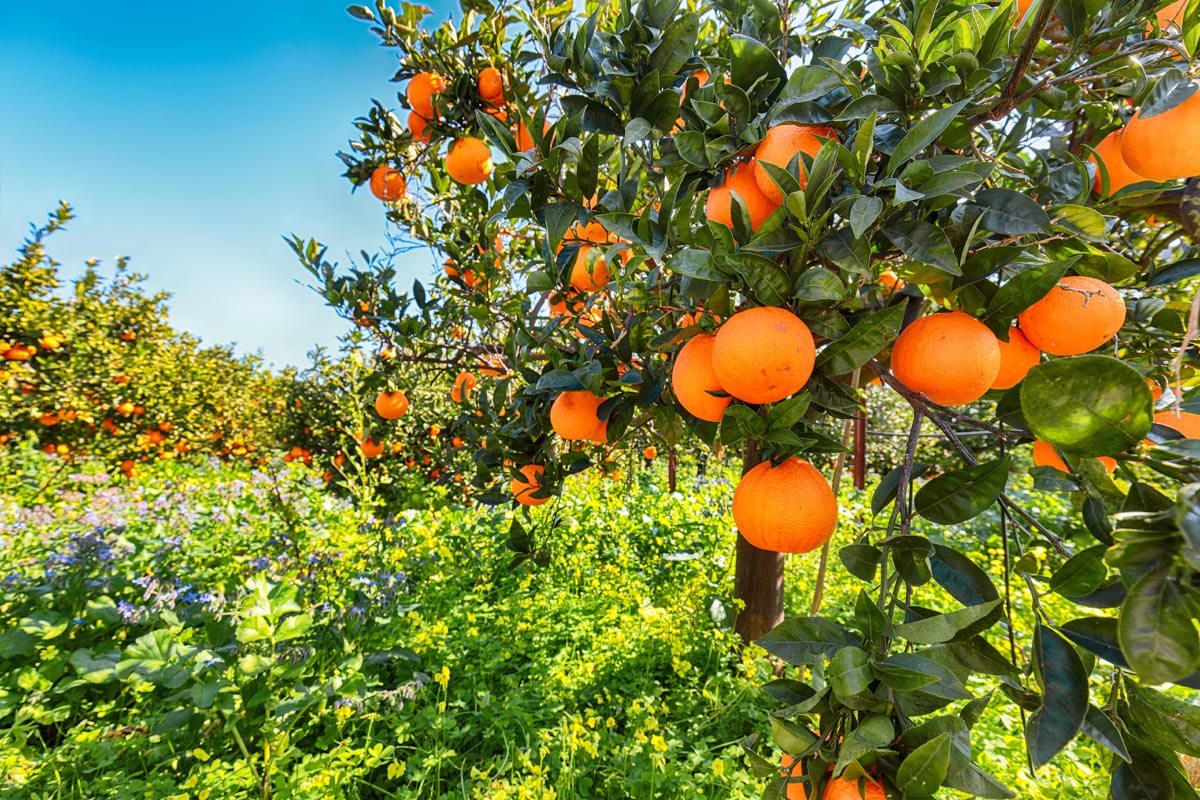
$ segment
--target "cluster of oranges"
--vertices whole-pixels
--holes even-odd
[[[836,132],[830,127],[785,123],[770,127],[756,150],[753,161],[740,164],[727,171],[721,185],[710,190],[706,203],[706,215],[710,220],[733,228],[733,194],[737,195],[745,206],[752,230],[756,231],[771,214],[782,205],[785,197],[766,165],[786,170],[793,160],[797,163],[799,185],[801,189],[807,187],[807,176],[800,152],[815,158],[825,140],[837,140]]]

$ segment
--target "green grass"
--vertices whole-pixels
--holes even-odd
[[[509,511],[445,506],[376,522],[325,496],[302,468],[271,475],[169,465],[133,483],[108,483],[89,476],[37,504],[25,496],[0,509],[0,679],[0,795],[6,797],[363,798],[757,798],[765,785],[746,765],[738,742],[754,732],[769,737],[767,718],[775,703],[759,689],[773,668],[756,647],[740,653],[729,629],[733,541],[727,483],[684,484],[670,496],[652,472],[625,484],[583,477],[573,479],[565,500],[538,509],[532,528]],[[1104,758],[1088,744],[1070,749],[1045,770],[1041,789],[1026,772],[1019,710],[998,691],[974,735],[979,762],[1027,798],[1103,798]],[[789,614],[806,614],[817,561],[815,554],[788,560]],[[834,559],[825,612],[849,619],[859,585]],[[993,518],[945,534],[991,561],[999,556]],[[838,543],[847,544],[873,524],[864,498],[847,491]],[[1044,517],[1066,513],[1044,497]]]

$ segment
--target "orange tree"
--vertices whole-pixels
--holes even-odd
[[[339,272],[314,242],[292,242],[329,302],[396,352],[395,361],[449,375],[502,361],[501,374],[481,380],[466,409],[480,499],[539,505],[642,428],[673,444],[685,436],[744,451],[744,477],[735,491],[737,631],[800,671],[768,688],[786,707],[770,720],[787,773],[770,791],[790,797],[930,797],[943,786],[981,797],[1013,796],[971,761],[970,729],[992,697],[969,692],[988,682],[1022,710],[1031,766],[1041,767],[1081,734],[1111,749],[1114,798],[1193,797],[1175,752],[1200,755],[1200,713],[1160,683],[1198,687],[1196,429],[1191,409],[1198,311],[1182,294],[1200,266],[1190,249],[1197,230],[1200,120],[1194,52],[1200,33],[1200,4],[1074,0],[990,5],[955,2],[719,2],[702,6],[671,0],[565,5],[464,2],[461,22],[423,30],[424,8],[380,3],[348,9],[399,55],[400,112],[375,102],[343,160],[354,185],[368,185],[406,237],[445,258],[444,277],[405,289],[378,259]],[[864,585],[855,607],[822,617],[820,587],[809,616],[783,620],[783,553],[821,549],[820,586],[838,513],[828,480],[806,459],[841,452],[863,385],[876,376],[912,410],[905,457],[879,483],[872,500],[878,524],[841,533],[840,564]],[[1069,540],[1007,491],[1015,450],[1035,440],[1038,488],[1070,493],[1084,524]],[[992,509],[1004,544],[1002,574],[991,575],[956,546],[953,526]],[[958,456],[960,468],[926,481],[913,456],[923,428],[938,432]],[[1028,592],[1033,619],[1013,620],[1008,597]],[[959,433],[990,433],[983,459]],[[965,414],[960,407],[982,401],[985,414]]]
[[[127,259],[119,259],[110,278],[104,277],[93,260],[64,292],[56,262],[46,252],[45,240],[72,219],[72,209],[63,203],[44,227],[35,229],[12,263],[0,269],[0,418],[0,443],[10,449],[24,441],[69,464],[78,456],[94,456],[130,475],[141,462],[199,455],[256,460],[277,448],[284,394],[293,377],[269,372],[257,357],[236,357],[228,347],[205,347],[193,338],[174,330],[167,319],[166,294],[148,294],[141,285],[145,277],[129,270]]]

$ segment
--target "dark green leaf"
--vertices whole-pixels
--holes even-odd
[[[1200,665],[1200,639],[1191,618],[1191,608],[1171,575],[1173,568],[1169,565],[1145,574],[1132,587],[1121,609],[1118,627],[1118,634],[1122,652],[1141,680],[1150,683],[1176,681],[1191,675]]]
[[[896,146],[887,164],[887,174],[891,175],[907,161],[936,140],[955,119],[971,100],[967,99],[933,113],[923,119],[911,128],[905,136]]]
[[[817,617],[793,617],[786,620],[757,641],[767,652],[791,664],[810,664],[822,658],[828,657],[841,648],[860,644],[859,640],[844,627],[828,619]]]
[[[1096,590],[1108,576],[1108,571],[1104,561],[1104,555],[1107,549],[1106,545],[1097,545],[1077,553],[1062,564],[1051,578],[1049,585],[1052,590],[1066,597],[1085,596]]]
[[[1050,292],[1067,271],[1078,259],[1074,257],[1065,260],[1042,263],[1021,271],[1003,283],[989,302],[983,321],[998,335],[1005,335],[1014,318]]]
[[[872,496],[871,506],[873,514],[878,514],[890,505],[895,499],[898,493],[900,481],[903,475],[903,466],[892,469],[881,479]],[[916,479],[927,473],[931,467],[930,464],[915,462],[911,468],[910,479]]]
[[[962,276],[957,256],[949,239],[944,231],[928,222],[920,221],[903,221],[884,226],[882,233],[908,257],[953,276]]]
[[[1035,658],[1043,689],[1043,704],[1028,721],[1026,729],[1026,742],[1034,770],[1047,763],[1078,734],[1086,717],[1089,705],[1088,674],[1078,653],[1062,635],[1051,629],[1039,624],[1035,630],[1034,644]]]
[[[931,570],[934,580],[940,585],[956,600],[966,606],[980,605],[997,599],[999,594],[987,573],[965,554],[944,545],[934,544],[934,554],[930,561]]]
[[[825,675],[836,696],[843,699],[855,697],[867,691],[872,680],[868,653],[855,645],[839,649],[827,662]]]
[[[986,230],[1008,236],[1036,233],[1046,229],[1050,224],[1050,219],[1045,210],[1037,202],[1027,195],[1010,189],[994,188],[978,192],[974,200],[975,204],[985,209],[980,225]]]
[[[950,734],[943,733],[912,751],[902,762],[896,775],[896,785],[906,796],[915,798],[932,796],[941,785],[947,776],[950,759]]]
[[[916,644],[938,644],[950,641],[962,631],[987,618],[999,608],[1001,600],[997,599],[978,605],[970,606],[950,612],[894,626],[895,636]]]
[[[946,473],[925,484],[916,494],[914,500],[915,510],[922,516],[937,524],[957,524],[973,518],[994,504],[1006,485],[1012,457],[1007,457]]]
[[[1127,762],[1131,760],[1122,735],[1120,731],[1109,717],[1094,705],[1090,705],[1081,730],[1086,735],[1107,748]]]
[[[844,565],[851,574],[863,581],[873,581],[877,572],[879,563],[882,557],[882,551],[878,548],[865,544],[853,544],[842,548],[839,552],[839,556]]]
[[[815,367],[828,375],[839,375],[848,373],[864,365],[895,339],[903,319],[904,305],[895,305],[873,313],[862,319],[844,336],[828,344],[817,356]]]

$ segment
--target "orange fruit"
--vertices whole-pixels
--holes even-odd
[[[997,339],[985,325],[973,317],[960,311],[928,315],[909,325],[898,337],[892,352],[891,366],[894,376],[909,389],[925,394],[933,402],[947,406],[960,405],[972,402],[983,396],[999,375],[1001,364],[1001,352]]]
[[[1164,34],[1170,35],[1172,28],[1175,33],[1181,32],[1184,14],[1189,0],[1175,0],[1157,11],[1157,18],[1159,26]],[[1153,30],[1152,26],[1147,25],[1148,33]]]
[[[409,113],[408,122],[408,127],[413,140],[422,143],[428,144],[430,141],[430,133],[427,128],[428,120],[415,111]]]
[[[516,149],[523,152],[534,149],[535,143],[523,119],[521,120],[515,132],[515,137]]]
[[[652,460],[657,457],[658,452],[655,446],[647,446],[643,452],[644,458],[647,460]]]
[[[735,192],[741,199],[749,213],[751,227],[755,232],[771,214],[779,207],[779,203],[771,199],[763,193],[756,179],[753,167],[746,162],[728,171],[721,186],[710,189],[705,208],[707,219],[732,229],[732,197]]]
[[[59,422],[59,416],[53,413],[47,413],[38,418],[39,423],[47,427],[55,425]]]
[[[838,777],[833,779],[827,784],[822,796],[823,800],[886,800],[886,794],[881,784],[868,779],[852,780],[846,778]]]
[[[792,456],[775,468],[769,461],[761,462],[743,475],[734,493],[732,509],[735,522],[742,535],[749,543],[762,550],[793,553],[805,553],[823,545],[835,530],[838,518],[837,501],[827,480],[811,463]]]
[[[1175,107],[1151,117],[1142,117],[1140,109],[1128,123],[1122,138],[1121,151],[1124,160],[1132,170],[1150,180],[1163,181],[1200,176],[1200,149],[1195,143],[1200,140],[1200,91]]]
[[[1200,415],[1184,411],[1177,412],[1171,407],[1155,414],[1154,423],[1163,425],[1177,431],[1188,439],[1200,439]]]
[[[788,800],[807,800],[807,796],[805,785],[801,783],[789,781],[786,785],[786,789],[784,797]],[[781,765],[780,772],[783,777],[789,777],[789,769],[798,760],[793,756],[784,752],[781,757]],[[796,779],[802,777],[802,771],[798,766],[790,771],[790,777]]]
[[[1031,344],[1018,328],[1010,327],[1008,342],[997,340],[1000,351],[1000,368],[996,378],[991,385],[991,389],[1008,389],[1020,382],[1032,367],[1039,363],[1041,352]]]
[[[363,455],[368,458],[375,458],[380,456],[384,452],[384,447],[382,443],[377,443],[369,436],[359,440],[360,448]]]
[[[582,292],[590,292],[598,290],[609,282],[610,275],[600,249],[589,245],[583,245],[578,249],[570,277],[571,286],[576,290]]]
[[[1108,175],[1109,187],[1108,195],[1114,194],[1124,187],[1147,179],[1132,170],[1121,155],[1121,145],[1124,132],[1124,128],[1115,130],[1106,136],[1095,148],[1095,155],[1089,158],[1089,163],[1096,164],[1098,160],[1103,163]],[[1092,192],[1098,195],[1102,194],[1102,173],[1097,166]]]
[[[711,77],[709,72],[703,69],[699,69],[692,73],[691,77],[695,77],[698,82],[698,86],[702,87],[708,83]],[[681,101],[687,98],[688,90],[688,82],[686,79],[684,84],[681,88]]]
[[[569,441],[588,440],[603,444],[607,442],[607,422],[600,419],[597,412],[604,399],[589,391],[564,391],[555,399],[550,411],[550,420],[553,430],[562,438]]]
[[[1047,466],[1052,467],[1063,473],[1071,473],[1069,467],[1052,445],[1042,440],[1035,440],[1032,451],[1034,466],[1040,467]],[[1115,470],[1117,462],[1113,457],[1102,456],[1098,459],[1104,466],[1107,472],[1111,474]]]
[[[736,313],[717,330],[712,356],[712,366],[720,385],[731,395],[749,403],[766,403],[781,400],[800,390],[811,377],[815,360],[815,345],[807,325],[789,310],[767,306],[748,309]]]
[[[478,91],[481,98],[496,105],[502,104],[504,99],[504,88],[503,75],[495,68],[490,66],[483,69],[478,75],[477,84]]]
[[[473,374],[464,371],[459,373],[456,377],[455,384],[451,391],[451,399],[456,403],[461,403],[468,399],[472,390],[476,387],[478,382]]]
[[[1146,377],[1146,382],[1151,391],[1152,399],[1156,404],[1160,400],[1163,395],[1163,388],[1156,380],[1150,377]]]
[[[385,165],[381,165],[372,172],[369,183],[371,192],[380,200],[386,202],[393,202],[402,199],[406,192],[406,181],[400,173]]]
[[[460,184],[475,185],[485,182],[491,175],[494,169],[490,148],[480,139],[473,137],[463,137],[456,140],[451,147],[445,159],[445,166],[451,177]]]
[[[1121,295],[1110,285],[1097,279],[1084,276],[1068,276],[1061,279],[1049,293],[1020,314],[1018,318],[1022,332],[1030,342],[1044,352],[1059,356],[1078,355],[1095,350],[1113,337],[1124,323],[1126,308]]]
[[[881,289],[881,294],[886,297],[891,295],[896,292],[902,290],[906,284],[904,280],[900,279],[892,269],[885,269],[880,274],[877,282]]]
[[[709,392],[725,392],[713,368],[713,350],[716,336],[711,334],[700,334],[688,340],[678,352],[672,369],[671,382],[673,393],[680,404],[691,414],[698,419],[711,422],[720,422],[726,409],[732,401],[731,396],[715,396]]]
[[[524,480],[512,479],[510,483],[510,489],[518,503],[528,506],[540,505],[548,501],[548,497],[538,498],[531,496],[542,488],[540,477],[545,471],[543,466],[535,464],[530,464],[523,467],[518,471],[524,476]]]
[[[409,408],[409,401],[403,391],[385,392],[380,393],[376,398],[374,406],[378,415],[384,419],[393,420],[401,418],[406,414]]]
[[[415,74],[410,80],[406,92],[407,99],[412,110],[426,119],[433,119],[435,115],[433,104],[434,95],[441,93],[446,87],[446,82],[439,74],[427,72]]]
[[[761,164],[766,163],[786,169],[792,159],[802,152],[815,158],[822,145],[821,137],[828,139],[836,139],[836,131],[826,126],[813,126],[790,123],[784,123],[770,127],[755,152],[754,175],[758,185],[764,195],[778,206],[784,201],[784,195]],[[798,159],[799,183],[802,190],[808,184],[803,159]]]

